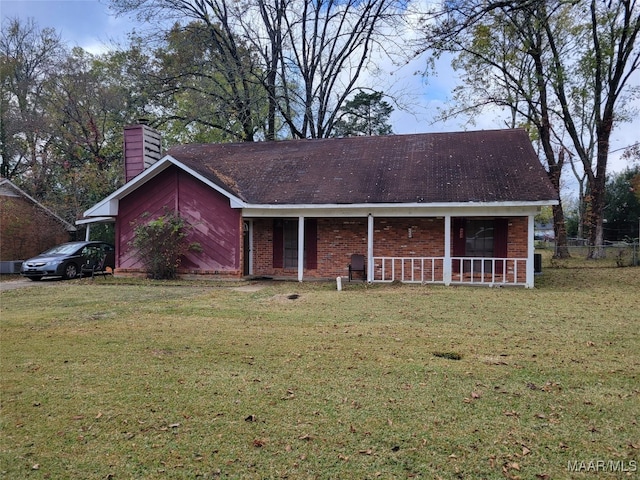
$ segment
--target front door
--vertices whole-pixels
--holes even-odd
[[[504,218],[454,218],[452,222],[452,253],[454,257],[491,258],[506,258],[507,252],[508,219]],[[492,273],[494,263],[490,260],[473,260],[463,260],[462,272],[467,273],[471,272],[476,273]],[[460,261],[455,261],[453,265],[453,273],[460,272]],[[502,273],[502,262],[495,262],[496,273]]]
[[[248,221],[244,221],[243,224],[243,275],[246,276],[251,274],[250,269],[250,261],[252,253],[251,250],[250,224]]]

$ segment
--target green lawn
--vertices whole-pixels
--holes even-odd
[[[343,479],[392,478],[615,478],[640,476],[640,268],[577,268],[569,262],[564,268],[545,268],[536,289],[415,286],[346,284],[345,291],[337,292],[334,284],[272,282],[255,292],[236,291],[237,284],[130,281],[105,279],[70,281],[0,293],[0,478],[96,479],[293,478]]]

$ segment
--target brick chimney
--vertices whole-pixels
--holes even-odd
[[[124,147],[125,169],[125,181],[128,182],[156,162],[161,158],[161,136],[159,132],[147,125],[146,121],[140,120],[138,124],[127,126],[124,129]]]

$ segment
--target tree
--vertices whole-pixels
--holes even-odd
[[[3,175],[9,178],[14,178],[28,193],[40,199],[46,195],[47,180],[51,174],[51,138],[53,134],[48,121],[48,112],[45,107],[47,98],[46,92],[50,75],[57,71],[59,63],[65,52],[59,37],[52,29],[40,29],[32,19],[22,24],[18,19],[4,19],[0,36],[0,153],[2,157]],[[28,184],[24,184],[20,181],[27,174],[29,178]]]
[[[340,109],[340,114],[335,126],[333,136],[342,137],[364,135],[368,136],[377,135],[387,135],[392,133],[392,128],[388,121],[393,109],[389,103],[383,100],[383,92],[376,92],[368,93],[360,91]]]
[[[251,141],[262,134],[267,103],[265,93],[260,82],[261,73],[250,48],[243,46],[241,38],[226,44],[235,44],[233,62],[221,49],[212,47],[211,30],[217,31],[216,38],[224,38],[229,33],[217,25],[208,25],[200,21],[193,21],[184,26],[177,24],[164,36],[164,43],[155,50],[151,76],[147,72],[148,90],[156,104],[162,108],[157,122],[162,124],[174,141],[183,143],[188,142],[226,141],[233,140]],[[242,72],[238,70],[242,64]]]
[[[82,211],[122,185],[124,181],[124,167],[122,161],[122,150],[121,133],[125,124],[132,119],[127,113],[127,97],[126,86],[120,84],[110,70],[105,68],[99,57],[92,56],[80,48],[75,48],[60,65],[59,73],[51,76],[46,108],[50,113],[52,135],[53,171],[54,177],[48,187],[50,204],[58,213],[71,221],[81,217]]]
[[[547,162],[555,158],[552,139],[559,145],[558,161],[549,163],[549,171],[552,181],[559,172],[560,153],[575,155],[581,163],[588,180],[589,234],[591,246],[601,245],[603,238],[603,210],[610,135],[616,123],[630,117],[624,108],[626,98],[635,92],[629,83],[631,75],[639,68],[640,48],[636,42],[640,24],[640,10],[635,1],[601,2],[586,0],[567,2],[556,0],[446,2],[434,28],[428,28],[427,40],[443,51],[461,52],[473,58],[478,80],[484,72],[489,72],[489,85],[499,85],[503,78],[516,89],[498,90],[504,93],[498,98],[488,95],[486,101],[508,106],[536,126]],[[499,41],[496,49],[493,36],[503,32],[509,43]],[[593,248],[590,255],[594,259],[602,254],[601,249]],[[525,71],[526,75],[519,81],[519,73]],[[526,93],[531,91],[536,92],[535,98]],[[513,69],[502,67],[509,64]]]
[[[113,6],[118,13],[136,12],[141,19],[152,19],[156,23],[159,14],[167,18],[177,17],[197,22],[202,30],[198,36],[204,43],[203,47],[215,52],[226,65],[217,72],[223,75],[230,94],[228,104],[243,126],[243,140],[254,140],[256,125],[249,121],[255,108],[255,88],[258,84],[264,92],[256,97],[266,101],[264,135],[265,139],[274,139],[281,126],[286,126],[291,138],[319,138],[331,136],[340,108],[357,89],[360,76],[372,65],[372,50],[383,52],[392,44],[389,29],[397,19],[396,15],[405,4],[396,0],[335,0],[323,1],[301,0],[249,0],[237,2],[221,0],[111,0]]]
[[[640,218],[640,199],[636,194],[636,187],[634,184],[640,176],[640,167],[635,167],[611,176],[607,183],[606,196],[605,217],[606,221],[605,226],[605,240],[617,241],[635,238],[638,236],[638,229]]]
[[[2,122],[0,147],[4,164],[3,173],[31,195],[72,223],[79,218],[84,210],[123,184],[122,147],[122,127],[139,117],[141,112],[137,100],[140,96],[133,76],[128,75],[121,54],[90,55],[78,47],[68,52],[53,29],[40,29],[32,19],[24,23],[16,20],[7,23],[1,35],[2,59]]]

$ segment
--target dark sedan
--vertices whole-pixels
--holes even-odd
[[[99,269],[104,270],[109,266],[112,270],[115,265],[115,251],[113,246],[105,242],[89,241],[63,243],[57,246],[23,262],[20,274],[34,281],[47,277],[61,277],[67,279],[72,279],[79,276],[83,265],[94,262],[99,264]]]

